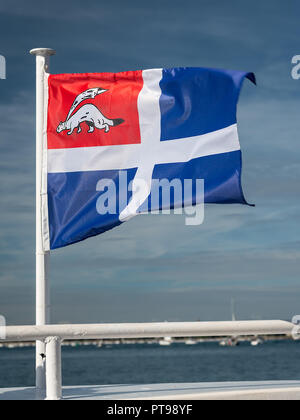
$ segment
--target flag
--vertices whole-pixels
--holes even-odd
[[[45,250],[59,248],[102,233],[124,222],[137,214],[169,208],[174,209],[199,203],[196,184],[185,184],[185,180],[204,180],[204,203],[236,203],[247,204],[241,186],[241,153],[237,131],[236,108],[244,77],[255,83],[255,74],[240,71],[200,68],[173,68],[113,73],[97,73],[49,75],[45,80],[47,126],[45,130],[44,177],[44,194],[47,198],[43,206],[43,237]],[[176,180],[187,187],[178,194],[170,193],[166,205],[160,188],[156,188],[163,181],[172,182]]]

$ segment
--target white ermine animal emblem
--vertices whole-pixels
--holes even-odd
[[[104,116],[98,108],[94,105],[89,103],[84,105],[72,115],[73,112],[83,100],[88,99],[94,99],[98,95],[107,91],[106,89],[98,88],[93,88],[85,91],[78,95],[72,105],[69,111],[66,121],[60,122],[56,130],[58,134],[59,133],[65,130],[69,130],[67,134],[71,135],[76,128],[78,134],[82,131],[81,126],[80,128],[81,123],[86,123],[89,127],[88,133],[93,133],[95,128],[99,129],[103,129],[105,133],[109,132],[110,128],[119,125],[125,121],[120,118],[114,119],[110,119]]]

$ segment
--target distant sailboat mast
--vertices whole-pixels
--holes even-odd
[[[232,317],[232,321],[236,321],[235,308],[235,301],[233,297],[231,300],[231,309]]]

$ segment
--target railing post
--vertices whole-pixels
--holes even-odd
[[[58,337],[48,337],[46,340],[46,400],[58,400],[62,399],[62,387],[61,354],[61,339]]]

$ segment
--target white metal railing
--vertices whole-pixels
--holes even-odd
[[[170,336],[173,337],[214,337],[237,336],[278,335],[288,335],[292,334],[295,324],[286,321],[276,320],[268,320],[264,321],[239,321],[217,322],[171,322],[149,323],[130,323],[108,324],[82,324],[27,326],[10,326],[6,327],[5,339],[0,341],[34,341],[38,340],[46,344],[46,399],[53,400],[62,399],[61,353],[61,341],[68,339],[82,340],[89,339],[109,339],[132,338],[149,338]]]

